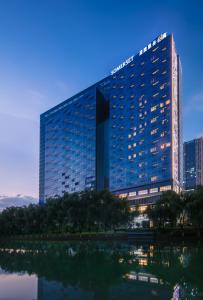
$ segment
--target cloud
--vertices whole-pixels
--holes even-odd
[[[8,207],[15,206],[20,207],[24,206],[28,206],[30,204],[37,204],[38,202],[38,200],[37,199],[30,196],[21,195],[13,196],[7,196],[4,195],[0,196],[0,211],[1,211]]]

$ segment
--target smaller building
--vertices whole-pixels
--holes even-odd
[[[200,137],[200,138],[189,141],[184,143],[184,186],[185,190],[195,189],[198,186],[203,186],[203,137]]]

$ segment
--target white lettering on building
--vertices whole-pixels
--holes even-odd
[[[132,56],[127,59],[121,64],[119,66],[115,68],[111,71],[111,75],[112,75],[127,65],[131,62],[133,61],[134,56]]]
[[[167,35],[167,33],[162,33],[164,34],[159,35],[157,39],[156,39],[152,42],[148,44],[149,45],[143,48],[143,49],[139,51],[139,55],[141,55],[151,48],[151,47],[155,46],[155,45],[163,40]],[[111,75],[112,75],[127,65],[131,62],[133,61],[134,57],[134,55],[132,56],[127,59],[121,64],[117,67],[115,68],[111,71]]]
[[[165,38],[166,38],[167,34],[168,33],[164,33],[162,34],[156,39],[152,42],[147,45],[149,46],[144,47],[141,51],[140,49],[139,55],[141,55],[151,48],[152,47],[156,45],[156,44],[160,42]]]

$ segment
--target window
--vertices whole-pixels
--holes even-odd
[[[154,98],[160,94],[158,93],[156,93],[151,96]]]
[[[151,112],[155,111],[157,109],[157,105],[156,105],[152,107],[151,108]]]
[[[170,104],[170,99],[165,102],[166,105]]]
[[[155,47],[157,48],[152,49],[152,52],[158,51],[156,50],[160,47]]]
[[[151,182],[157,181],[158,177],[156,176],[152,176],[151,178]]]
[[[143,195],[148,194],[148,190],[146,189],[147,190],[142,190],[138,192],[139,195]]]
[[[158,132],[158,128],[155,129],[154,128],[151,132],[151,135],[153,135],[157,133]]]
[[[153,74],[151,75],[154,75],[159,72],[159,69],[157,69],[151,73]]]
[[[136,158],[136,153],[134,153],[133,156],[133,158]]]
[[[160,187],[160,192],[171,190],[171,185],[166,185],[168,186],[164,186]]]
[[[158,117],[157,115],[156,117],[155,117],[151,119],[151,123],[153,123],[157,121]]]
[[[129,195],[126,193],[122,193],[124,194],[120,194],[119,197],[120,198],[125,198]]]
[[[134,192],[130,192],[129,195],[129,197],[136,196],[137,194],[137,192],[135,190]]]
[[[158,188],[151,188],[150,191],[150,193],[157,193],[158,192]]]
[[[160,58],[155,58],[157,59],[152,60],[152,63],[156,63],[159,59]]]

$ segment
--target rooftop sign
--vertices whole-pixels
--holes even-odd
[[[162,41],[167,35],[167,33],[162,33],[164,34],[159,35],[157,39],[156,39],[152,42],[147,45],[149,46],[144,47],[141,51],[140,49],[139,55],[141,55],[152,47],[156,45],[158,43]]]
[[[167,35],[167,33],[164,33],[160,35],[159,34],[158,38],[156,38],[153,42],[149,43],[146,47],[139,51],[139,55],[141,55],[152,47],[156,45],[158,43],[162,41]],[[133,61],[134,57],[134,55],[132,56],[127,59],[121,64],[117,67],[115,68],[111,71],[111,75],[112,75],[127,65],[131,62]]]
[[[133,61],[134,56],[132,56],[127,59],[121,64],[117,67],[115,68],[111,71],[111,75],[112,75],[124,67],[128,64]]]

